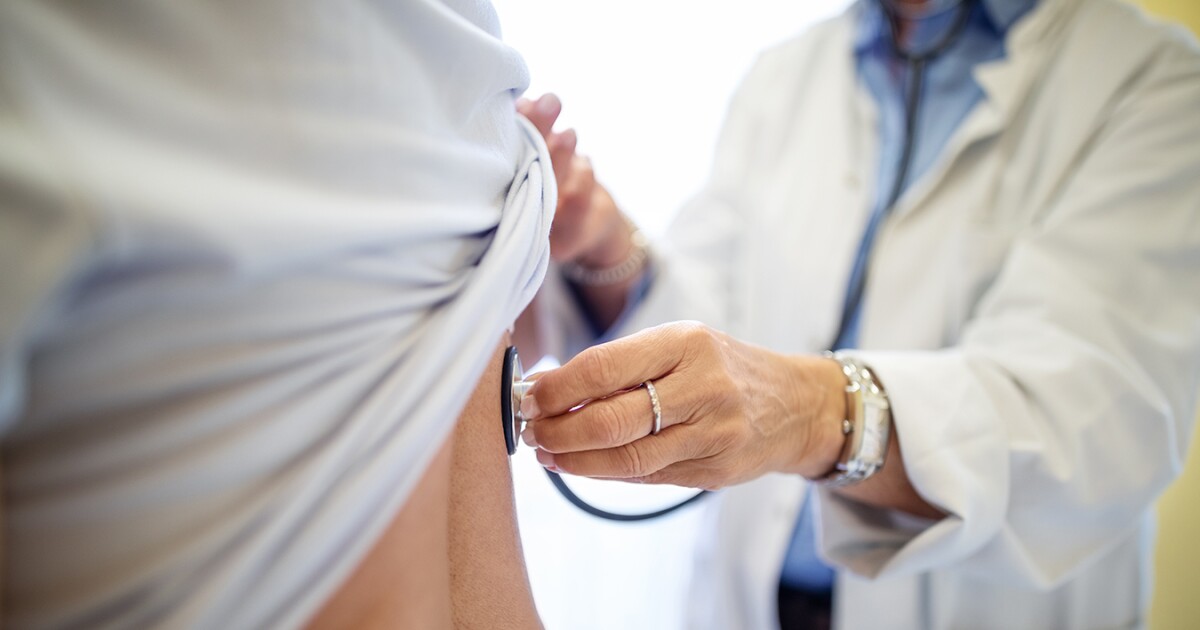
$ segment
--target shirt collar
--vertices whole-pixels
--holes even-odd
[[[888,36],[889,27],[880,4],[881,0],[861,0],[860,5],[860,14],[856,24],[853,42],[855,52],[861,54],[876,43],[883,43]],[[1033,8],[1038,0],[981,0],[985,21],[1002,37],[1017,20]]]
[[[1001,34],[1006,33],[1018,19],[1030,11],[1038,0],[981,0],[986,15],[994,28]]]

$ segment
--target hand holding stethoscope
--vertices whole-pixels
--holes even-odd
[[[840,455],[844,438],[841,428],[845,412],[845,378],[838,362],[816,356],[788,356],[746,343],[695,322],[678,322],[649,329],[607,344],[587,349],[561,367],[541,374],[532,385],[513,378],[520,370],[511,351],[504,381],[509,384],[504,399],[506,444],[515,449],[520,422],[526,422],[525,440],[537,448],[537,460],[551,472],[651,484],[668,484],[712,490],[779,471],[819,478],[829,471]],[[651,518],[656,515],[616,515],[620,521]]]
[[[507,451],[510,456],[515,454],[520,436],[529,434],[525,429],[526,419],[521,409],[522,401],[534,382],[523,378],[523,369],[515,347],[509,346],[504,355],[501,398],[503,431]],[[685,500],[655,511],[640,513],[618,513],[607,511],[592,505],[578,496],[561,478],[557,472],[546,467],[546,473],[557,490],[570,502],[581,510],[597,517],[612,521],[631,522],[655,519],[674,512],[702,498],[708,491],[701,491]],[[656,388],[652,382],[648,381],[642,384],[650,397],[653,420],[651,435],[657,435],[661,430],[661,407]]]

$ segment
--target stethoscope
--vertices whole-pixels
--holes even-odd
[[[899,44],[900,16],[897,8],[889,0],[881,0],[880,4],[888,20],[891,34],[890,42],[893,53],[908,66],[908,78],[904,140],[897,174],[887,199],[886,209],[893,207],[903,190],[913,156],[922,85],[926,66],[929,62],[946,51],[960,36],[970,16],[975,0],[962,0],[957,3],[957,14],[954,22],[941,39],[927,50],[917,53],[904,50]],[[524,378],[521,364],[516,348],[511,346],[506,349],[502,370],[501,415],[505,444],[509,456],[515,454],[519,437],[526,421],[520,410],[522,399],[533,383]],[[554,486],[569,502],[584,512],[603,519],[622,522],[634,522],[654,519],[668,515],[705,497],[710,492],[700,491],[682,501],[656,511],[631,514],[609,512],[591,505],[573,492],[557,473],[546,469],[547,475]],[[865,270],[856,285],[851,288],[838,332],[838,338],[861,301],[866,279]]]
[[[523,369],[516,348],[511,346],[506,349],[503,360],[501,383],[501,417],[506,448],[510,456],[515,454],[519,437],[526,421],[520,410],[522,399],[533,383],[523,378]],[[595,507],[575,494],[558,473],[545,469],[546,473],[554,487],[574,506],[587,513],[603,519],[621,522],[632,522],[650,520],[665,516],[701,499],[708,491],[700,491],[685,500],[660,510],[646,513],[627,514],[611,512]]]
[[[898,201],[908,177],[914,152],[919,111],[922,101],[921,96],[926,66],[931,61],[943,53],[958,40],[968,21],[976,0],[961,0],[957,3],[955,20],[939,40],[927,50],[917,53],[904,50],[900,44],[900,10],[893,1],[880,0],[880,4],[888,22],[891,35],[889,42],[893,54],[907,65],[907,84],[903,144],[899,164],[882,216],[886,216]],[[869,264],[864,264],[863,270],[854,286],[850,288],[834,343],[843,336],[852,316],[858,309],[863,297]]]

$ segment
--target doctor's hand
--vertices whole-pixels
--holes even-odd
[[[606,268],[620,263],[628,253],[629,246],[627,230],[614,201],[605,188],[596,182],[591,163],[587,158],[576,153],[577,136],[575,130],[554,131],[553,127],[562,110],[562,104],[556,95],[550,93],[533,100],[522,98],[517,101],[517,110],[532,122],[546,140],[558,186],[558,202],[550,236],[551,257],[560,262],[575,262],[590,268]]]
[[[541,374],[523,401],[522,410],[530,420],[522,438],[537,449],[538,461],[552,470],[589,477],[714,489],[747,481],[770,472],[790,472],[817,479],[832,470],[845,440],[840,428],[845,414],[845,378],[837,361],[816,356],[786,356],[741,341],[698,323],[680,322],[660,326],[584,351],[560,368]],[[661,406],[661,432],[651,436],[654,414],[644,381],[653,381]]]

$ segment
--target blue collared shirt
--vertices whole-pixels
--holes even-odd
[[[1032,8],[1037,0],[982,0],[974,5],[960,37],[942,54],[926,64],[914,143],[914,153],[903,189],[928,172],[966,116],[984,96],[971,71],[978,65],[1005,57],[1004,36],[1012,25]],[[878,115],[879,160],[873,177],[875,204],[858,252],[847,292],[847,307],[851,288],[861,280],[878,227],[888,214],[887,199],[896,178],[904,141],[907,65],[893,53],[889,24],[878,0],[866,0],[860,4],[853,42],[857,74],[877,103]],[[811,501],[804,502],[784,564],[781,579],[787,586],[812,591],[828,591],[833,585],[834,573],[816,557]],[[958,2],[933,0],[917,20],[904,45],[907,51],[922,52],[937,44],[955,20]],[[852,348],[858,346],[861,301],[834,345],[838,348]]]

